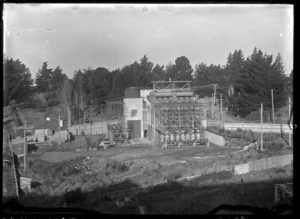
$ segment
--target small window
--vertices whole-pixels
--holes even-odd
[[[136,117],[137,115],[137,111],[138,110],[134,109],[132,110],[131,111],[131,117]]]

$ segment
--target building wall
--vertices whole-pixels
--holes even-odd
[[[108,130],[107,125],[110,125],[119,123],[122,121],[116,120],[109,120],[107,121],[95,122],[92,124],[92,128],[91,125],[88,123],[87,123],[79,125],[74,125],[71,127],[69,131],[72,132],[73,135],[79,134],[83,131],[86,135],[89,135],[92,130],[92,135],[96,135],[103,134],[107,135],[108,134]]]
[[[143,118],[143,98],[124,98],[124,102],[125,108],[124,112],[126,120],[126,121],[135,120],[140,120],[141,122],[141,133],[142,139],[144,136]],[[132,110],[137,110],[136,115],[132,116]]]

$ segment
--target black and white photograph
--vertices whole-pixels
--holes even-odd
[[[10,215],[53,215],[57,218],[67,215],[74,217],[108,215],[233,215],[235,219],[247,215],[263,215],[273,217],[283,215],[294,215],[293,200],[293,133],[296,126],[293,121],[294,4],[194,4],[188,3],[162,4],[125,3],[119,4],[47,3],[3,3],[3,143],[2,212],[8,219]]]

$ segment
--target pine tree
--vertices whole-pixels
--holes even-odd
[[[180,56],[182,57],[178,57],[175,61],[175,70],[176,74],[175,76],[175,80],[184,81],[191,81],[192,79],[192,75],[193,70],[188,59],[184,56]]]
[[[229,84],[235,85],[234,84],[236,79],[243,69],[244,63],[244,56],[240,48],[239,50],[235,50],[233,53],[229,53],[227,60],[226,67],[225,67],[229,77]]]
[[[286,82],[285,76],[283,72],[283,68],[282,61],[279,55],[273,63],[273,55],[263,54],[261,50],[257,50],[255,47],[250,57],[248,57],[246,61],[242,72],[238,75],[235,86],[236,92],[234,96],[236,105],[232,107],[237,115],[245,116],[252,111],[256,111],[259,107],[262,102],[265,109],[271,109],[272,104],[271,99],[271,89],[275,90],[274,91],[274,104],[275,110],[285,105],[286,101],[286,95],[284,89]]]
[[[44,62],[41,69],[38,70],[35,80],[36,87],[37,91],[42,93],[46,92],[50,92],[52,89],[51,90],[52,74],[52,69],[48,69],[48,65],[47,62]]]
[[[5,58],[4,57],[3,64],[3,99],[4,105],[8,105],[10,101],[14,99],[18,101],[24,101],[24,98],[28,97],[32,92],[33,81],[31,78],[31,74],[29,70],[20,60],[16,60]]]
[[[158,64],[153,68],[152,73],[152,80],[155,81],[160,81],[165,79],[166,77],[164,69],[164,65],[161,66]]]
[[[59,90],[64,82],[64,80],[66,76],[66,75],[62,73],[62,68],[61,70],[60,66],[57,66],[51,73],[51,81],[50,83],[51,87],[51,91],[54,91]]]
[[[138,73],[138,77],[139,77],[137,85],[140,87],[151,87],[152,74],[153,64],[153,63],[149,61],[146,55],[145,55],[141,58]]]

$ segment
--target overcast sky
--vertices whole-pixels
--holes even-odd
[[[279,52],[282,56],[287,74],[293,69],[293,5],[287,5],[141,5],[114,5],[50,4],[4,4],[4,52],[9,58],[20,59],[30,70],[34,78],[43,62],[47,61],[50,68],[54,68],[59,65],[68,76],[72,79],[75,70],[81,69],[103,67],[113,70],[140,60],[145,53],[154,64],[166,65],[170,62],[174,63],[176,58],[180,56],[187,56],[193,68],[200,63],[225,65],[228,54],[236,49],[241,49],[246,57],[251,54],[255,46],[263,51],[276,56]]]

